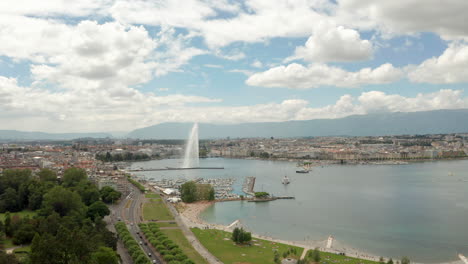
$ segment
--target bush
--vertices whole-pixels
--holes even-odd
[[[163,256],[165,257],[163,257],[165,261],[169,262],[176,259],[175,258],[173,255],[169,254],[165,255]]]
[[[182,261],[188,258],[185,254],[181,253],[176,255],[175,254],[175,259],[179,261]]]

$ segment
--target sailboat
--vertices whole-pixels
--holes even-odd
[[[282,181],[282,184],[286,185],[290,183],[290,182],[289,178],[285,175]]]

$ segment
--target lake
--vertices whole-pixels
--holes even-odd
[[[140,172],[136,173],[153,179],[172,178],[181,178],[194,179],[199,177],[214,178],[235,178],[235,192],[241,194],[241,187],[245,177],[252,176],[256,177],[255,190],[268,192],[277,196],[281,195],[294,196],[296,200],[279,200],[266,203],[252,203],[239,201],[218,203],[204,211],[200,216],[207,222],[227,225],[238,219],[250,230],[255,233],[288,240],[324,240],[330,235],[334,236],[338,245],[355,248],[373,255],[398,258],[404,255],[417,262],[445,262],[457,260],[457,253],[468,254],[468,160],[415,163],[404,165],[332,165],[314,168],[309,174],[296,174],[296,162],[230,159],[220,159],[202,159],[199,164],[204,167],[223,166],[225,170],[193,170]],[[176,167],[183,165],[181,160],[174,159],[133,163],[132,168],[153,168]],[[280,181],[286,174],[292,182],[285,187]]]

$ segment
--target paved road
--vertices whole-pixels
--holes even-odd
[[[222,264],[222,262],[220,261],[213,255],[203,246],[181,218],[180,218],[179,214],[172,204],[166,201],[162,198],[163,201],[169,209],[174,217],[177,224],[180,228],[187,239],[192,245],[195,250],[206,260],[211,264]],[[148,185],[147,188],[149,187]]]
[[[144,196],[137,188],[130,184],[130,194],[122,199],[119,204],[114,205],[110,207],[111,211],[111,215],[107,219],[108,227],[111,231],[115,232],[114,224],[119,221],[123,221],[127,224],[127,228],[143,250],[149,257],[153,263],[161,264],[165,263],[151,246],[145,241],[144,241],[140,235],[140,231],[137,224],[141,222],[141,213]],[[121,241],[119,239],[117,246],[117,251],[122,260],[122,264],[133,264],[133,261]]]
[[[122,220],[126,221],[128,229],[132,235],[138,242],[142,248],[145,253],[149,256],[152,262],[160,264],[165,263],[159,255],[159,254],[146,240],[140,231],[138,225],[138,223],[142,222],[142,207],[144,199],[144,194],[139,191],[135,186],[131,185],[131,194],[129,207],[122,210]]]

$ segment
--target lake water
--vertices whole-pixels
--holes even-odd
[[[338,244],[351,246],[374,255],[398,258],[404,255],[417,262],[446,262],[456,260],[458,252],[468,255],[468,160],[431,162],[402,165],[338,165],[315,167],[310,174],[296,174],[296,163],[292,162],[228,159],[202,159],[200,166],[224,166],[225,170],[199,170],[144,172],[137,173],[150,178],[183,178],[194,179],[198,177],[215,178],[235,178],[235,192],[241,194],[241,188],[244,178],[248,176],[256,176],[255,190],[269,192],[275,195],[295,196],[295,200],[279,200],[265,203],[233,202],[218,203],[203,212],[201,216],[207,222],[227,225],[239,218],[248,229],[256,233],[288,240],[324,240],[330,235],[334,236]],[[182,160],[162,160],[136,163],[131,166],[135,168],[160,168],[181,166]],[[281,179],[286,175],[290,178],[291,184],[285,186],[281,184]]]

